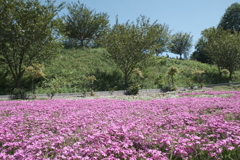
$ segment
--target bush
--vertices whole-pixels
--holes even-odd
[[[161,74],[155,79],[155,83],[153,84],[156,84],[158,88],[163,88],[164,84],[164,75],[161,75]]]
[[[126,94],[129,95],[137,95],[139,93],[140,85],[137,83],[135,83],[131,85],[127,88]]]
[[[28,97],[24,88],[15,88],[13,91],[11,96],[9,97],[12,99],[24,99],[28,98]]]
[[[164,92],[173,91],[175,91],[177,90],[177,86],[175,85],[162,85],[164,86],[160,89]]]
[[[47,94],[50,99],[51,99],[53,98],[55,94],[59,92],[60,84],[61,84],[61,80],[57,78],[58,79],[49,80],[44,83],[44,86],[46,89]]]

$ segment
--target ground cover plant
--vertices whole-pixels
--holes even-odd
[[[135,100],[137,101],[131,101],[112,99],[106,99],[52,100],[16,101],[0,101],[0,159],[24,160],[31,159],[103,159],[107,160],[122,159],[157,159],[172,159],[238,159],[240,156],[240,91],[216,92],[211,91],[185,94],[179,94],[179,98],[154,99],[149,101]],[[211,95],[211,97],[194,97],[190,94],[194,95],[198,94]]]

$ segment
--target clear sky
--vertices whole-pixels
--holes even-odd
[[[97,12],[106,12],[110,17],[109,19],[112,26],[116,21],[116,15],[118,15],[119,23],[124,23],[128,20],[135,22],[137,17],[143,15],[149,17],[152,22],[156,20],[161,24],[165,24],[169,26],[172,34],[181,31],[189,33],[193,36],[193,45],[195,45],[200,37],[203,30],[210,27],[217,26],[221,18],[225,12],[228,7],[232,4],[236,2],[240,3],[240,0],[80,0],[80,2],[85,4],[89,9],[93,9]],[[59,14],[67,14],[67,10],[65,9]],[[57,5],[65,0],[56,0]],[[68,3],[73,2],[77,2],[77,0],[64,1]],[[194,46],[190,53],[191,54],[194,50]]]

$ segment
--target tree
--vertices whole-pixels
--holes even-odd
[[[240,62],[240,34],[237,32],[230,33],[229,31],[226,31],[221,28],[215,29],[217,28],[213,27],[208,29],[207,29],[202,32],[202,37],[204,41],[205,45],[204,48],[209,57],[211,58],[213,62],[217,65],[220,76],[221,76],[221,73],[222,69],[228,69],[230,73],[230,78],[234,71],[239,68]]]
[[[200,62],[204,63],[213,64],[213,62],[212,61],[205,49],[204,50],[205,43],[203,39],[204,38],[200,38],[197,43],[195,47],[195,50],[190,57],[190,59],[199,61]]]
[[[219,26],[218,24],[218,28],[222,27],[225,30],[231,30],[231,32],[237,31],[240,32],[240,4],[238,3],[234,3],[229,7],[228,7],[220,21]]]
[[[167,28],[165,25],[158,24],[155,22],[152,24],[150,24],[150,20],[144,16],[137,17],[137,23],[127,21],[125,24],[119,24],[118,21],[116,23],[105,37],[104,36],[103,46],[105,46],[110,55],[110,58],[112,58],[123,73],[124,75],[124,80],[125,86],[127,89],[130,75],[132,73],[133,69],[137,67],[140,63],[146,61],[153,54],[157,54],[157,49],[161,49],[161,44],[157,42],[161,37]]]
[[[169,48],[169,51],[172,53],[180,55],[180,59],[182,59],[182,55],[184,55],[184,58],[187,58],[189,54],[189,50],[191,49],[192,45],[192,36],[189,34],[181,32],[176,32],[178,33],[173,34],[171,37]]]
[[[17,0],[19,1],[11,0],[0,0],[0,61],[7,65],[13,78],[15,84],[15,88],[21,88],[21,80],[26,68],[34,63],[38,63],[42,64],[46,60],[50,59],[53,55],[52,49],[55,49],[61,44],[56,40],[57,36],[56,34],[59,28],[60,20],[54,18],[59,10],[60,11],[63,7],[63,3],[58,6],[54,6],[54,2],[48,1],[45,5],[41,5],[38,0]]]
[[[156,51],[156,56],[159,56],[159,54],[163,54],[162,53],[167,51],[168,50],[168,46],[170,41],[170,34],[169,27],[166,25],[162,25],[161,30],[162,30],[162,34],[161,36],[157,41],[158,44],[159,42],[160,46]]]
[[[69,13],[63,17],[65,21],[66,25],[66,30],[67,36],[71,39],[75,40],[78,44],[80,41],[80,46],[82,47],[89,44],[90,43],[104,35],[109,28],[109,22],[107,13],[97,13],[93,10],[88,9],[84,4],[81,4],[78,0],[78,3],[72,3],[67,5],[67,8]]]

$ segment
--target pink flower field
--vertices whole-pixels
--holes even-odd
[[[84,160],[90,159],[109,160],[146,160],[201,159],[238,159],[240,156],[240,92],[233,91],[231,92],[204,92],[205,95],[212,95],[208,97],[195,97],[191,95],[201,94],[199,93],[180,94],[181,98],[176,98],[158,99],[147,101],[131,101],[108,99],[101,99],[59,100],[10,101],[0,101],[0,159],[13,160],[39,160],[46,159],[75,160],[79,159]],[[230,96],[220,96],[224,94]]]

